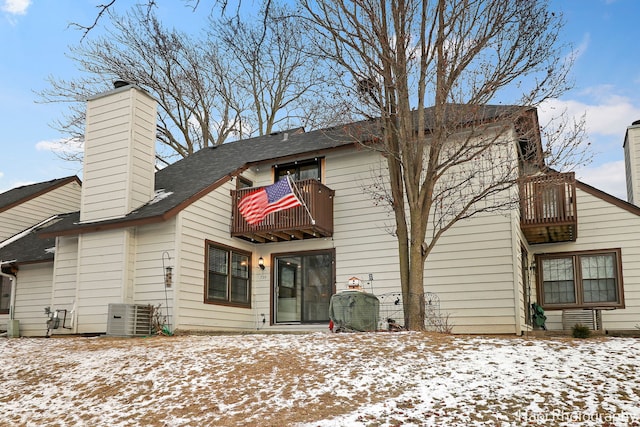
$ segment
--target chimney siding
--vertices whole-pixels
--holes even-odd
[[[630,203],[640,206],[640,125],[632,125],[627,128],[624,144],[625,166],[626,174],[627,198]]]
[[[82,195],[80,221],[89,222],[121,217],[131,212],[152,199],[154,194],[156,121],[157,103],[152,97],[138,87],[129,85],[92,97],[87,104]]]

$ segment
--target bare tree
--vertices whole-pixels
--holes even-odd
[[[535,106],[547,98],[556,97],[567,89],[567,74],[571,61],[562,55],[559,34],[562,24],[561,17],[549,11],[545,0],[301,0],[311,31],[315,31],[315,50],[347,72],[352,92],[358,92],[362,99],[361,113],[382,117],[380,144],[373,146],[386,156],[387,171],[379,174],[371,189],[377,202],[388,202],[395,221],[394,232],[398,242],[401,281],[406,326],[417,331],[424,328],[424,288],[425,262],[443,234],[459,221],[481,214],[514,208],[517,198],[514,186],[523,170],[544,168]],[[518,95],[510,105],[488,105],[514,93]],[[560,152],[566,154],[577,147],[576,140],[570,140]]]
[[[308,111],[322,104],[323,97],[320,88],[325,82],[319,75],[314,61],[300,52],[287,25],[276,18],[264,29],[260,21],[253,26],[236,21],[227,28],[221,21],[215,25],[223,30],[200,37],[164,27],[152,12],[144,8],[137,8],[123,16],[112,15],[113,27],[105,37],[89,40],[71,49],[71,55],[86,76],[72,81],[50,78],[50,88],[40,93],[42,102],[69,102],[69,113],[53,125],[75,142],[82,141],[84,130],[84,100],[89,96],[109,88],[105,80],[124,80],[138,85],[149,91],[159,102],[158,137],[158,159],[167,165],[176,157],[185,157],[206,146],[218,145],[230,139],[272,132],[274,126],[318,125],[318,115],[314,116]],[[67,157],[77,160],[76,152]]]
[[[120,3],[116,4],[118,0],[109,0],[104,3],[100,3],[95,6],[97,10],[96,15],[93,21],[87,24],[75,22],[70,23],[69,26],[82,31],[81,41],[85,39],[92,30],[97,27],[102,19],[115,11],[114,10]],[[236,18],[238,15],[241,4],[240,0],[232,2],[225,0],[215,0],[210,3],[211,7],[219,7],[221,15],[225,15],[228,8],[235,6]],[[137,7],[142,8],[146,11],[145,18],[149,19],[153,16],[153,11],[158,5],[156,0],[147,0],[138,4]],[[185,7],[190,7],[194,13],[200,4],[200,0],[183,0]],[[266,2],[270,4],[270,0]]]
[[[260,13],[261,17],[268,16],[263,25],[260,20],[247,16],[234,20],[211,20],[210,44],[219,44],[229,60],[229,64],[238,74],[235,83],[250,104],[251,114],[246,117],[243,124],[243,130],[260,135],[271,134],[274,130],[301,126],[309,129],[332,125],[346,118],[341,114],[330,114],[340,111],[333,105],[329,109],[327,96],[332,86],[332,76],[323,70],[320,58],[306,51],[305,47],[309,42],[304,33],[300,32],[301,25],[300,18],[296,17],[289,8],[272,1]]]
[[[222,144],[237,128],[244,107],[234,91],[233,76],[224,57],[209,49],[198,39],[185,33],[166,29],[153,14],[147,15],[147,11],[137,8],[121,17],[113,15],[112,20],[114,27],[104,36],[72,48],[70,55],[87,77],[74,80],[49,79],[50,87],[39,94],[43,102],[70,102],[70,113],[56,123],[58,129],[70,136],[72,140],[82,140],[84,132],[84,101],[88,96],[108,89],[111,80],[122,80],[139,85],[147,90],[158,100],[159,108],[157,139],[161,142],[158,159],[168,165],[174,156],[185,157],[203,147]]]

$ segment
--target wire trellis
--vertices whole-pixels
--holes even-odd
[[[380,302],[380,313],[378,325],[380,330],[404,330],[404,312],[401,292],[391,292],[377,295]],[[429,292],[425,292],[425,329],[428,331],[439,331],[441,324],[440,301],[438,294]]]

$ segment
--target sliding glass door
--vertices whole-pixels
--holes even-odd
[[[334,290],[334,251],[319,251],[306,253],[290,254],[281,254],[274,256],[274,313],[275,323],[318,323],[329,322],[329,302]]]

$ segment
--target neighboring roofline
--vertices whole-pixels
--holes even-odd
[[[14,202],[5,206],[0,207],[0,213],[4,212],[21,204],[31,200],[44,194],[59,188],[72,182],[76,181],[81,187],[82,183],[78,177],[74,175],[64,178],[59,178],[60,181],[53,185],[45,188],[28,196]],[[33,184],[39,184],[38,182]],[[14,190],[11,189],[7,191]]]
[[[72,229],[48,232],[44,231],[38,234],[41,238],[76,235],[91,232],[96,232],[152,224],[166,221],[177,215],[181,211],[185,208],[232,179],[234,175],[228,175],[223,179],[219,180],[162,214],[149,217],[132,219],[122,218],[118,218],[111,220],[106,220],[89,223],[82,223],[78,224]]]
[[[612,204],[625,210],[633,214],[640,216],[640,207],[628,202],[618,198],[612,195],[587,184],[582,181],[576,180],[576,184],[577,188],[598,198],[602,200]]]

